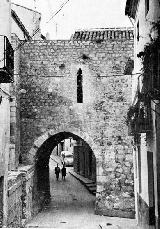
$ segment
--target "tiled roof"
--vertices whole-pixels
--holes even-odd
[[[134,34],[133,29],[134,28],[107,28],[105,29],[100,29],[84,30],[80,30],[76,31],[72,37],[71,36],[71,40],[77,40],[86,41],[90,40],[100,41],[114,39],[114,40],[125,39],[133,39]]]

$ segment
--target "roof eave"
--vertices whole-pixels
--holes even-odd
[[[14,10],[11,10],[11,14],[14,19],[18,25],[24,33],[28,40],[32,40],[32,38],[29,34],[29,32],[28,32],[23,24],[18,16]]]

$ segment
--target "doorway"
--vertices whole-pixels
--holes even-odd
[[[153,157],[153,152],[149,152],[148,150],[147,154],[148,170],[148,184],[149,200],[149,225],[155,225],[155,203],[154,186],[154,174]]]

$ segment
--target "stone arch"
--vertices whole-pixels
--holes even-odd
[[[95,157],[96,161],[95,167],[96,171],[96,177],[97,175],[97,166],[98,148],[91,137],[85,132],[76,129],[70,128],[66,129],[66,127],[64,131],[64,129],[54,130],[50,130],[46,131],[43,135],[39,136],[34,142],[33,146],[29,152],[28,156],[30,160],[29,162],[34,166],[34,173],[33,184],[34,188],[33,195],[34,196],[33,205],[38,206],[39,209],[41,209],[47,199],[47,202],[50,198],[50,188],[49,167],[49,160],[52,150],[54,147],[52,146],[57,146],[54,144],[60,141],[58,140],[64,139],[65,134],[69,134],[72,136],[76,136],[76,137],[81,139],[86,142],[91,149]],[[48,151],[44,151],[45,148],[47,150],[47,147],[49,147]],[[59,138],[60,135],[62,135],[62,138]],[[52,143],[53,140],[53,145]],[[51,142],[51,147],[50,145]]]
[[[98,147],[94,142],[93,140],[87,133],[76,129],[70,128],[66,129],[67,128],[63,129],[55,130],[54,129],[46,131],[43,135],[39,136],[34,142],[32,147],[29,152],[28,160],[29,164],[35,164],[36,160],[36,156],[39,149],[45,142],[46,141],[51,137],[55,135],[57,135],[61,133],[69,133],[78,137],[85,141],[90,147],[92,149],[97,161],[97,158],[99,154],[100,149],[98,149]]]

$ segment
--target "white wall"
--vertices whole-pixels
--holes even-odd
[[[150,0],[149,10],[146,16],[145,13],[145,0],[140,0],[139,3],[135,20],[135,45],[134,58],[135,62],[134,63],[134,74],[138,75],[133,75],[132,81],[133,85],[132,92],[132,100],[134,100],[136,89],[137,88],[138,76],[140,79],[140,85],[142,85],[142,77],[137,74],[137,73],[141,73],[142,64],[141,63],[141,59],[137,57],[137,54],[142,51],[144,51],[144,48],[147,43],[151,42],[150,36],[155,37],[155,33],[151,33],[152,23],[158,20],[158,14],[160,17],[160,5],[158,0]],[[155,179],[156,177],[156,154],[155,131],[151,132],[148,136],[146,140],[146,134],[141,134],[141,181],[142,187],[141,192],[140,194],[144,201],[149,205],[148,184],[148,168],[147,155],[147,151],[153,152],[154,167],[155,175]],[[137,24],[139,20],[139,41],[137,41]],[[153,124],[152,122],[153,130],[155,130],[155,126],[154,113],[152,110],[153,120]],[[136,187],[138,187],[138,180],[136,179],[137,184],[136,182]],[[153,108],[153,103],[152,106]],[[138,189],[137,190],[139,193]]]
[[[137,57],[137,54],[142,51],[144,50],[144,48],[145,44],[151,41],[150,36],[150,31],[152,27],[152,22],[156,21],[158,18],[158,14],[160,17],[160,13],[159,0],[150,0],[150,8],[148,13],[145,17],[145,0],[140,0],[138,6],[137,12],[135,20],[135,31],[134,54],[134,70],[133,74],[141,73],[141,69],[142,67],[140,58]],[[138,75],[134,75],[132,81],[133,85],[132,92],[132,97],[134,100],[134,96],[136,91],[137,85],[137,81],[139,74]],[[139,20],[139,35],[140,33],[139,41],[137,41],[137,24]],[[152,36],[154,36],[153,33]]]
[[[11,24],[11,29],[12,33],[16,34],[20,40],[24,40],[25,38],[25,36],[23,32],[19,26],[18,25],[12,17]]]
[[[4,169],[3,173],[4,177],[3,198],[3,222],[5,226],[6,224],[7,218],[7,194],[8,188],[7,184],[8,170],[8,163],[9,151],[10,137],[9,139],[10,133],[10,111],[9,96],[6,94],[9,94],[10,84],[2,84],[1,82],[0,87],[3,90],[0,90],[0,96],[2,96],[2,102],[0,105],[0,160],[4,165]],[[10,0],[0,0],[0,35],[4,35],[7,36],[10,41],[11,39],[11,5]],[[1,51],[0,49],[0,53],[4,52],[3,48],[5,48],[1,45],[0,44]]]
[[[20,6],[12,3],[12,8],[16,13],[25,27],[31,37],[32,37],[32,35],[34,40],[38,40],[41,39],[41,32],[40,28],[41,14],[39,12],[31,10],[25,7]],[[33,34],[35,33],[36,33],[34,37]],[[37,30],[39,32],[34,32]]]

